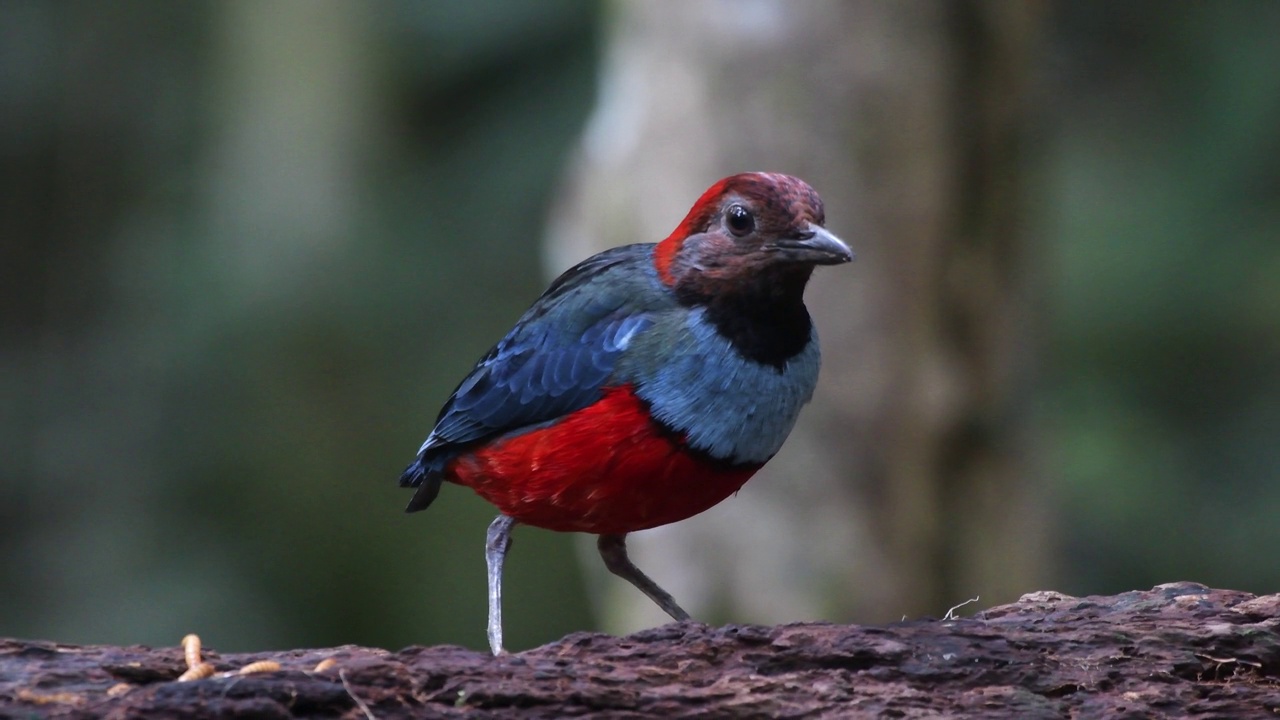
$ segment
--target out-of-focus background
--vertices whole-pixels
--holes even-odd
[[[484,530],[494,512],[467,490],[448,486],[428,513],[402,515],[409,494],[395,485],[449,391],[560,269],[610,244],[662,239],[706,185],[728,173],[763,168],[805,176],[826,198],[829,227],[852,242],[860,262],[819,271],[808,295],[826,356],[818,397],[780,457],[737,496],[695,520],[633,536],[637,561],[702,619],[715,622],[882,621],[936,614],[975,595],[981,608],[1040,588],[1095,595],[1182,579],[1262,593],[1280,590],[1280,21],[1276,2],[1189,3],[702,0],[687,3],[583,2],[41,2],[0,3],[0,635],[79,643],[174,644],[189,631],[223,651],[342,644],[484,643]],[[602,574],[590,541],[521,527],[506,569],[507,645],[523,649],[583,628],[631,631],[664,619],[629,587]]]

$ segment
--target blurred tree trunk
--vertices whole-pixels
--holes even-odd
[[[853,266],[818,270],[807,298],[823,341],[824,369],[815,399],[783,452],[737,496],[695,520],[637,535],[631,540],[636,559],[701,619],[771,622],[811,617],[871,621],[942,612],[975,594],[987,605],[1011,599],[1044,583],[1044,521],[1030,451],[1028,382],[1034,351],[1034,289],[1022,219],[1030,56],[1037,46],[1041,5],[1030,3],[849,2],[647,3],[632,0],[615,5],[598,107],[548,235],[553,270],[607,246],[665,238],[700,191],[720,176],[749,169],[787,172],[807,179],[826,200],[828,227],[851,242],[860,259]],[[664,620],[662,614],[629,586],[610,582],[607,620],[619,630]]]

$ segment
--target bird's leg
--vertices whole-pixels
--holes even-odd
[[[689,614],[678,605],[673,597],[637,568],[630,560],[627,554],[625,542],[626,534],[606,535],[598,537],[598,549],[603,560],[609,571],[631,583],[657,604],[676,621],[685,621],[690,619]]]
[[[495,656],[503,654],[501,592],[502,570],[505,556],[511,545],[511,532],[516,522],[513,518],[500,514],[488,528],[486,540],[486,558],[488,570],[488,637],[492,652]]]

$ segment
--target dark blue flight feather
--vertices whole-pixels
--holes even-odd
[[[465,448],[495,436],[549,422],[592,404],[602,396],[618,360],[634,336],[650,327],[653,321],[643,307],[636,307],[637,297],[666,296],[652,292],[652,245],[639,244],[615,248],[587,259],[561,275],[529,309],[511,331],[483,357],[447,400],[416,460],[402,474],[399,485],[419,487],[406,511],[425,509],[437,495],[445,465]],[[636,292],[642,284],[648,292]]]

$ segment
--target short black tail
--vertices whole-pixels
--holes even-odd
[[[406,514],[426,509],[435,499],[439,492],[443,479],[442,474],[438,471],[432,472],[424,466],[421,457],[408,466],[400,478],[399,483],[400,487],[417,487],[416,491],[405,510]]]

